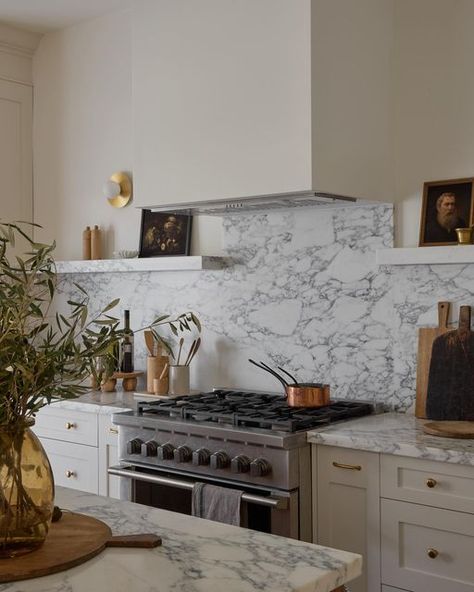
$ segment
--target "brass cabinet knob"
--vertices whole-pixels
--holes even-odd
[[[427,553],[429,558],[433,559],[437,558],[439,554],[438,550],[437,550],[433,548],[429,548],[427,551]]]
[[[428,480],[427,478],[426,484],[428,488],[433,488],[437,485],[437,481],[434,479],[433,478],[429,478]]]
[[[67,430],[68,430],[72,429],[76,427],[76,424],[72,422],[66,422],[65,426]]]
[[[110,434],[118,434],[119,432],[118,433],[118,428],[113,427],[109,427],[109,430],[108,430]]]
[[[65,473],[66,477],[69,478],[75,477],[75,472],[70,470],[66,470]]]

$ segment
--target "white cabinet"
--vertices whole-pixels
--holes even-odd
[[[383,499],[381,504],[382,526],[382,580],[388,584],[394,584],[414,592],[447,592],[474,592],[474,515],[433,508],[405,502]]]
[[[474,592],[474,467],[387,455],[381,455],[382,492],[381,515],[382,583],[415,592]]]
[[[317,449],[317,475],[313,490],[317,491],[317,501],[315,510],[316,520],[314,525],[313,540],[320,544],[361,554],[363,558],[363,574],[349,585],[352,592],[380,591],[380,523],[379,500],[379,454],[320,445]]]
[[[109,466],[118,463],[118,431],[111,421],[111,414],[97,414],[97,408],[91,406],[91,411],[78,411],[65,405],[58,407],[53,404],[42,408],[37,415],[34,430],[39,437],[50,460],[56,485],[63,486],[119,499],[120,478],[108,475],[107,470]]]
[[[98,493],[98,471],[97,448],[93,447],[45,438],[41,438],[41,441],[50,461],[56,485],[93,493]]]
[[[107,471],[110,466],[118,464],[118,428],[112,424],[110,415],[103,415],[99,417],[99,455],[98,459],[99,465],[99,473],[98,494],[114,498],[120,499],[120,477],[109,475]]]
[[[462,592],[474,592],[474,467],[385,454],[379,454],[323,445],[313,446],[313,542],[359,553],[364,557],[364,574],[350,585],[351,592]]]

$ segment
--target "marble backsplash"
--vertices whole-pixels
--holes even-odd
[[[131,311],[132,328],[136,330],[148,323],[158,314],[194,311],[203,323],[202,346],[192,365],[192,386],[203,390],[217,386],[280,390],[279,382],[247,362],[251,358],[286,368],[301,381],[329,382],[333,397],[383,401],[396,408],[406,408],[412,404],[415,393],[417,326],[436,324],[438,299],[471,305],[474,291],[474,265],[457,265],[377,267],[374,250],[393,246],[393,207],[384,203],[361,207],[325,209],[308,208],[248,215],[240,214],[224,218],[224,246],[229,258],[226,269],[211,271],[147,272],[79,274],[63,276],[59,308],[64,309],[67,298],[77,292],[73,282],[81,284],[90,293],[92,309],[96,309],[116,297],[122,298],[116,314],[128,307]],[[146,365],[146,351],[142,334],[136,334],[136,367],[143,370]]]

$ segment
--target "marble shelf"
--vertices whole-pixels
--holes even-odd
[[[85,273],[137,272],[168,271],[197,271],[222,269],[225,265],[225,257],[201,256],[174,256],[172,257],[140,258],[120,259],[61,261],[56,262],[57,273],[62,274]]]
[[[429,265],[448,264],[461,264],[474,263],[474,245],[454,245],[452,246],[440,246],[426,247],[404,248],[380,249],[376,251],[376,261],[378,265],[414,265],[425,264]]]

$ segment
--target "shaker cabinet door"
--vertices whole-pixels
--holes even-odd
[[[360,554],[363,556],[363,574],[349,584],[351,592],[380,592],[380,533],[379,490],[379,454],[327,446],[317,446],[317,477],[313,489],[317,491],[317,515],[315,527],[316,543]]]

